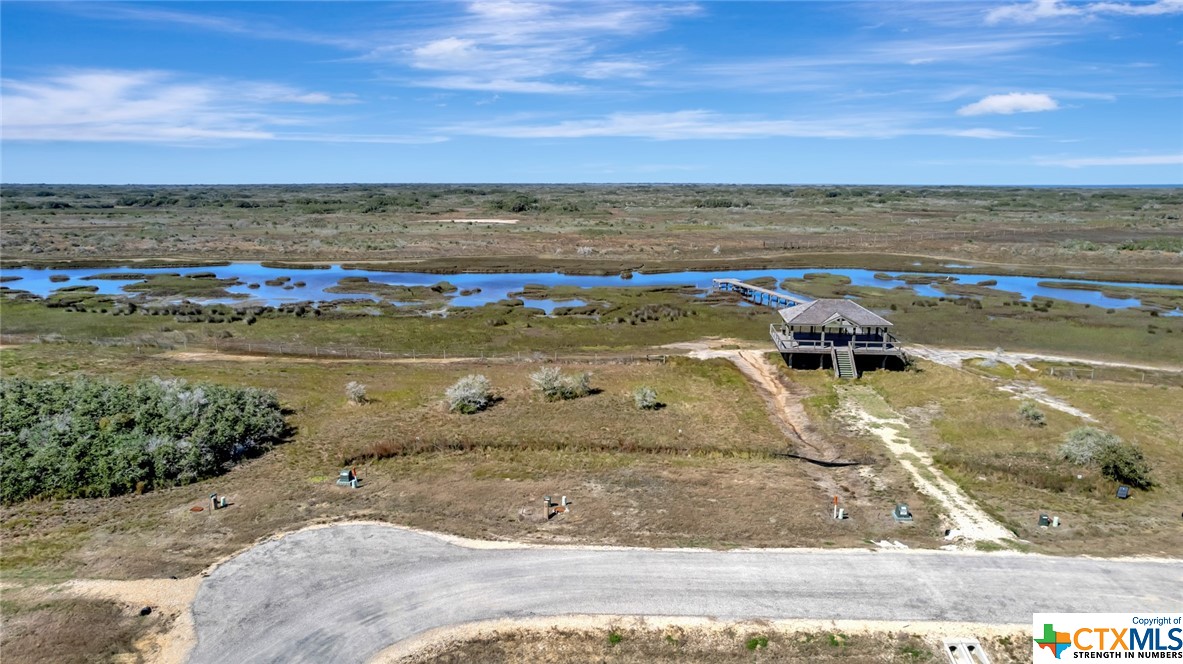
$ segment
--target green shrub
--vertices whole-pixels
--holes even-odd
[[[1127,443],[1120,443],[1103,448],[1097,457],[1096,461],[1103,475],[1115,481],[1141,489],[1146,489],[1152,487],[1153,483],[1150,477],[1150,468],[1139,448]]]
[[[654,389],[648,386],[642,386],[637,388],[633,392],[633,397],[636,408],[644,410],[656,410],[661,406]]]
[[[345,392],[348,402],[360,405],[366,403],[368,399],[365,385],[355,381],[350,381],[345,387]]]
[[[768,638],[764,636],[754,636],[746,640],[745,644],[746,650],[753,651],[760,649],[767,648],[768,644]]]
[[[1153,483],[1150,477],[1150,468],[1141,451],[1136,447],[1123,441],[1113,434],[1091,427],[1082,427],[1068,433],[1061,452],[1068,460],[1081,465],[1095,464],[1104,476],[1115,481],[1142,489],[1151,487]]]
[[[1173,237],[1145,239],[1133,241],[1128,241],[1119,245],[1117,249],[1134,251],[1145,250],[1152,250],[1170,252],[1183,252],[1183,238]]]
[[[537,390],[543,394],[548,401],[565,400],[583,397],[591,393],[590,379],[592,374],[586,372],[570,375],[564,375],[558,367],[544,367],[530,375],[531,381]]]
[[[1046,425],[1046,418],[1044,414],[1033,402],[1025,401],[1019,407],[1019,414],[1026,425],[1036,427],[1041,427]]]
[[[1080,465],[1087,465],[1096,461],[1102,451],[1106,448],[1120,444],[1122,440],[1113,434],[1093,427],[1080,427],[1069,432],[1065,437],[1065,441],[1060,450],[1063,457],[1073,463]]]
[[[619,632],[614,630],[609,633],[608,638],[609,644],[614,646],[622,642],[624,639],[623,635]]]
[[[135,491],[138,483],[147,488],[191,483],[224,472],[241,459],[267,448],[284,434],[286,427],[276,395],[267,391],[155,378],[130,385],[85,378],[67,380],[0,379],[0,501],[11,503],[33,497],[90,497],[118,495]]]
[[[491,383],[485,376],[473,374],[462,378],[446,390],[445,395],[448,402],[450,411],[471,414],[481,411],[488,407],[492,401]]]

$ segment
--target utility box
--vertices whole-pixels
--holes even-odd
[[[1038,525],[1044,528],[1051,526],[1051,521],[1050,517],[1046,514],[1039,514]]]
[[[896,522],[913,522],[913,516],[907,504],[903,503],[898,503],[893,511],[893,517]]]
[[[1130,487],[1122,485],[1117,489],[1116,497],[1120,499],[1125,499],[1129,498],[1130,494]]]
[[[949,664],[990,664],[990,661],[978,640],[971,638],[942,639]]]
[[[335,485],[342,486],[348,486],[356,489],[359,481],[357,476],[351,468],[348,469],[342,469],[339,473],[339,475]]]

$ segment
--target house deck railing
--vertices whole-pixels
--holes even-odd
[[[770,327],[770,334],[778,348],[782,350],[823,350],[835,348],[835,340],[814,338],[812,334],[806,338],[799,337],[791,332],[786,331],[773,323]],[[846,340],[838,345],[842,346],[848,346],[855,351],[900,351],[898,340],[889,333],[880,338],[871,340],[865,339]]]

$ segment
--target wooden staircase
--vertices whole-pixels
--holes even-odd
[[[854,356],[851,347],[847,346],[835,347],[831,350],[832,361],[836,377],[840,378],[853,379],[858,377]]]

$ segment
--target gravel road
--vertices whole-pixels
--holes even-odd
[[[1031,555],[901,551],[811,550],[732,551],[568,548],[564,547],[474,548],[448,543],[435,536],[383,525],[351,524],[302,531],[260,545],[221,565],[201,584],[193,609],[197,640],[190,662],[364,662],[389,645],[433,628],[489,619],[575,614],[714,616],[721,619],[796,618],[1027,623],[1034,611],[1118,612],[1178,610],[1183,593],[1183,562],[1057,558]]]

